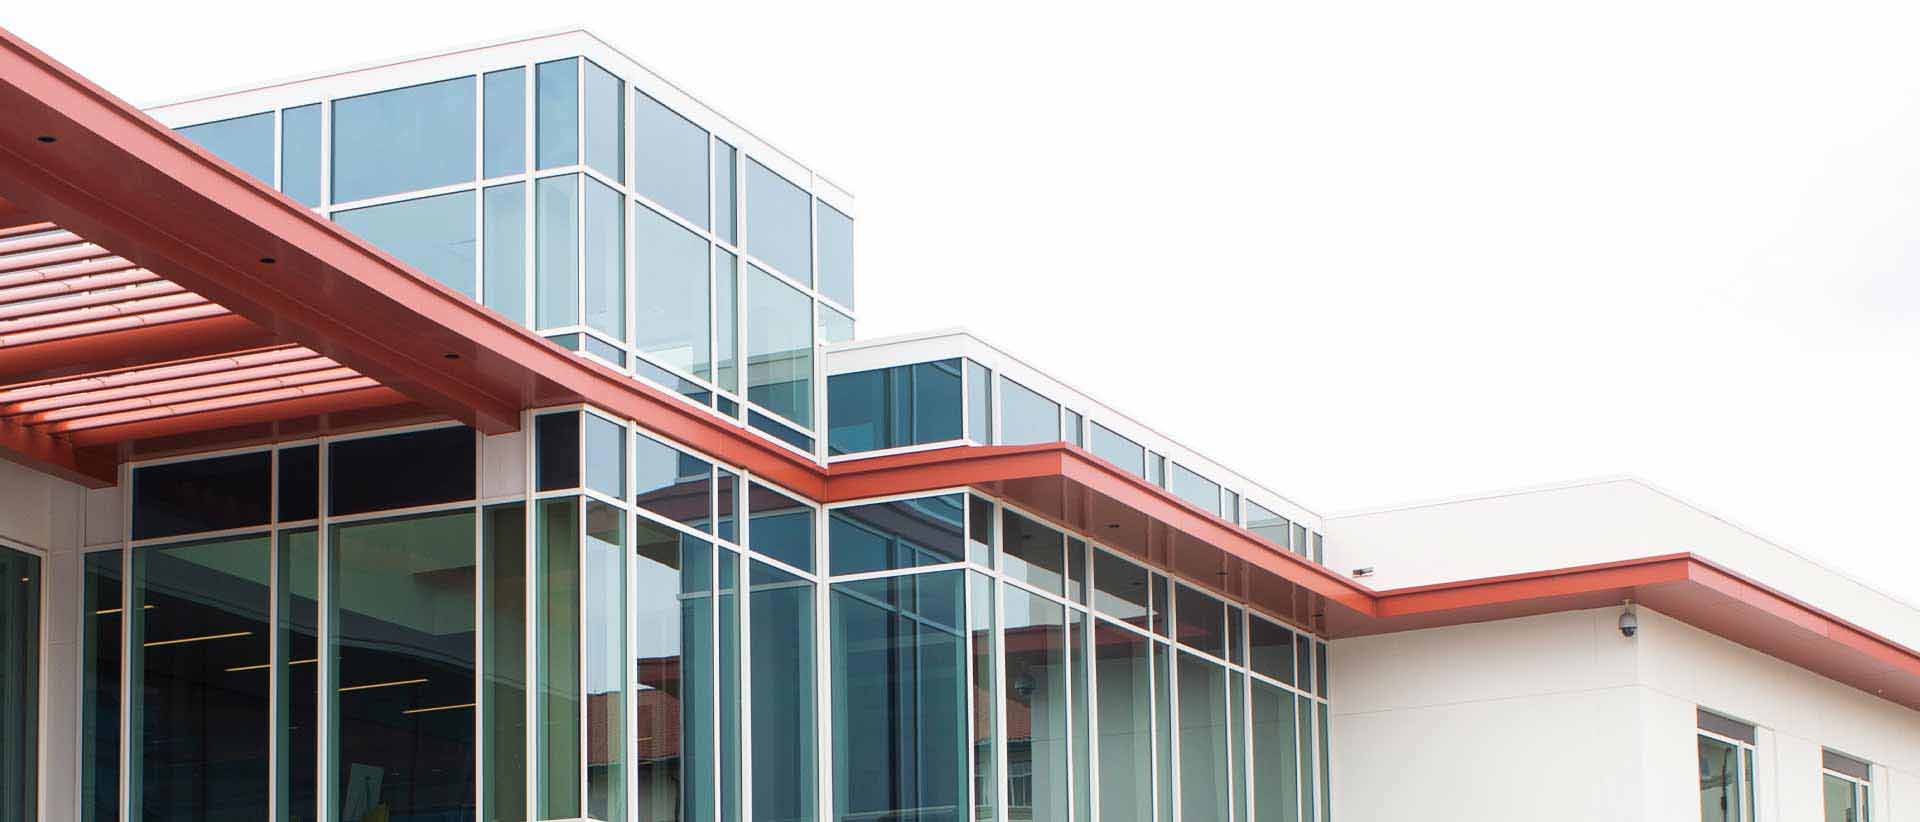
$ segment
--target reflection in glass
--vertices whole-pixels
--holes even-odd
[[[575,174],[540,179],[536,184],[536,325],[540,328],[577,324],[579,316],[579,256],[578,239],[579,177]]]
[[[1174,815],[1174,800],[1173,781],[1176,768],[1174,761],[1172,744],[1174,729],[1172,701],[1173,669],[1170,647],[1156,641],[1153,656],[1153,701],[1156,730],[1155,758],[1156,762],[1157,819],[1161,822],[1172,822]]]
[[[649,208],[636,206],[633,215],[636,347],[655,360],[705,380],[710,377],[709,326],[709,242]],[[723,342],[725,350],[732,351],[732,339]]]
[[[822,202],[816,202],[819,267],[818,288],[823,295],[849,308],[855,308],[854,291],[853,221],[850,217]]]
[[[1222,601],[1183,584],[1176,584],[1176,611],[1177,628],[1176,639],[1182,644],[1219,657],[1224,656],[1225,640],[1225,620]]]
[[[743,631],[740,616],[742,557],[731,549],[721,548],[716,551],[716,595],[717,719],[719,742],[719,801],[721,822],[740,822],[743,818],[743,790],[744,739],[740,657]]]
[[[1004,445],[1060,442],[1060,405],[1003,376],[1000,381],[1001,393],[1001,440]]]
[[[524,182],[486,188],[483,194],[483,280],[485,305],[517,323],[526,324],[526,204]]]
[[[1002,568],[1008,578],[1018,580],[1056,595],[1063,594],[1065,571],[1065,539],[1062,533],[1007,509],[1003,509]]]
[[[130,693],[140,695],[130,722],[130,803],[137,819],[258,820],[268,817],[270,641],[268,618],[271,551],[266,535],[138,548],[132,558],[131,646],[140,650],[130,658]]]
[[[995,819],[995,810],[999,805],[1000,790],[997,750],[996,696],[998,683],[994,635],[998,619],[992,579],[979,573],[968,573],[968,581],[970,649],[973,674],[972,745],[974,819],[983,822]]]
[[[749,157],[746,166],[746,251],[798,282],[812,284],[810,198],[805,191]]]
[[[469,76],[335,100],[332,112],[332,203],[342,203],[473,180],[475,171],[476,82]]]
[[[965,494],[954,493],[943,495],[839,508],[832,511],[829,520],[829,551],[831,572],[836,575],[906,568],[965,561],[964,513]]]
[[[814,571],[814,531],[813,508],[766,486],[755,483],[751,487],[748,502],[749,513],[748,546],[753,552],[773,558],[806,572]]]
[[[1330,728],[1328,703],[1321,702],[1316,703],[1318,720],[1317,725],[1318,730],[1317,751],[1319,765],[1318,774],[1319,818],[1320,822],[1330,822],[1331,817],[1330,800]]]
[[[1222,515],[1221,489],[1219,485],[1182,466],[1177,462],[1171,462],[1166,488],[1181,498],[1217,516]]]
[[[526,71],[522,67],[483,74],[483,177],[491,178],[524,172],[527,164],[525,130]]]
[[[262,451],[219,457],[143,466],[132,471],[132,536],[136,540],[267,524],[271,515],[270,453]]]
[[[281,190],[294,200],[310,207],[319,205],[322,167],[321,152],[321,109],[318,103],[284,110],[282,114],[281,135]]]
[[[1093,607],[1098,612],[1143,629],[1148,628],[1147,616],[1151,609],[1148,588],[1148,570],[1107,551],[1097,549],[1094,553]]]
[[[640,508],[701,531],[712,532],[711,502],[709,498],[712,464],[681,451],[641,433],[636,433],[634,441],[636,485],[633,502]]]
[[[337,212],[332,217],[337,223],[413,268],[470,298],[478,296],[475,286],[476,245],[474,215],[475,194],[471,191],[458,192]]]
[[[626,727],[625,674],[626,582],[624,534],[625,511],[595,500],[587,500],[583,552],[583,615],[585,655],[583,673],[587,715],[587,768],[588,816],[603,822],[623,822],[626,818]]]
[[[80,697],[81,723],[80,818],[82,822],[112,822],[119,819],[120,729],[122,650],[122,575],[123,551],[113,550],[83,554],[82,628],[80,656],[83,668]],[[9,672],[19,670],[11,659],[11,640],[0,640],[9,649],[0,651],[0,682],[8,682]],[[6,625],[25,624],[14,618],[10,605],[0,605]],[[27,704],[6,692],[3,705]],[[8,808],[0,802],[0,818],[7,818]],[[12,789],[0,789],[0,795],[13,796]],[[0,685],[0,692],[8,691],[11,685]],[[11,738],[10,730],[0,735]],[[0,580],[18,577],[0,576]]]
[[[1250,666],[1253,671],[1290,685],[1294,685],[1294,672],[1293,633],[1286,628],[1260,617],[1252,617],[1249,634],[1250,656]]]
[[[617,182],[624,183],[625,126],[624,103],[624,85],[621,80],[590,61],[583,61],[584,87],[586,164]]]
[[[636,531],[634,604],[637,610],[634,649],[638,689],[634,695],[637,731],[634,779],[637,785],[636,820],[707,820],[713,815],[713,644],[712,545],[644,521]]]
[[[1073,762],[1071,770],[1073,783],[1072,818],[1078,822],[1092,819],[1092,723],[1091,696],[1088,667],[1088,640],[1090,627],[1083,612],[1070,609],[1066,612],[1068,619],[1069,657],[1069,680],[1073,709],[1071,719],[1072,732],[1071,755]]]
[[[1286,691],[1255,680],[1251,687],[1251,704],[1253,728],[1253,754],[1256,822],[1299,822],[1299,755],[1294,725],[1294,697]]]
[[[535,653],[536,811],[539,819],[559,819],[581,816],[582,753],[580,703],[580,502],[575,496],[538,502],[535,619]]]
[[[481,788],[489,822],[517,822],[526,818],[527,740],[527,598],[525,508],[520,502],[489,507],[482,514],[483,546],[481,591],[485,641],[483,651],[484,681]]]
[[[271,186],[274,181],[274,112],[261,113],[179,128],[177,132],[242,171]]]
[[[277,551],[278,644],[272,666],[277,688],[277,708],[282,718],[275,728],[276,761],[275,794],[279,797],[276,818],[282,822],[317,819],[319,786],[318,746],[319,742],[318,663],[320,554],[316,529],[280,533]]]
[[[822,303],[820,306],[819,333],[821,341],[828,344],[846,342],[854,339],[855,333],[854,322],[852,318]]]
[[[1734,745],[1705,735],[1698,737],[1700,808],[1702,822],[1742,822],[1741,794],[1738,789],[1739,781],[1738,748]]]
[[[536,68],[536,154],[537,168],[544,169],[579,163],[578,62],[575,58],[539,64]]]
[[[1101,620],[1095,620],[1095,676],[1096,680],[1099,753],[1097,768],[1102,822],[1148,822],[1153,816],[1153,721],[1151,640]]]
[[[963,630],[964,572],[958,570],[836,584],[832,590],[832,675],[835,813],[841,820],[909,820],[958,822],[967,799],[967,653]]]
[[[747,280],[746,307],[748,400],[803,427],[812,425],[812,377],[813,337],[812,300],[803,292],[756,267],[750,267]]]
[[[813,584],[757,561],[750,563],[751,600],[747,611],[750,617],[751,715],[752,809],[755,822],[797,822],[815,819],[815,702]]]
[[[1007,719],[1008,818],[1068,821],[1069,769],[1068,711],[1069,707],[1064,606],[1016,587],[1004,586],[1005,620],[1005,645],[1004,712]]]
[[[626,470],[625,427],[596,414],[589,413],[581,415],[584,422],[584,439],[585,487],[618,499],[623,496]]]
[[[980,445],[994,443],[993,430],[992,372],[974,361],[965,360],[967,420],[966,435]]]
[[[1227,676],[1229,688],[1227,722],[1227,731],[1229,739],[1229,764],[1227,781],[1230,786],[1233,819],[1242,820],[1247,819],[1247,799],[1250,789],[1247,783],[1248,729],[1246,723],[1246,684],[1248,679],[1244,674],[1228,671]]]
[[[38,795],[38,745],[41,608],[41,574],[39,557],[0,545],[0,821],[23,822],[37,817]]]
[[[636,91],[634,97],[635,163],[634,187],[640,194],[673,211],[693,224],[707,227],[708,181],[707,132],[644,93]],[[732,200],[730,165],[722,178],[720,166],[716,166],[715,184],[725,211],[729,211]],[[731,231],[722,232],[722,238],[732,242]],[[723,216],[723,226],[730,225],[730,213]],[[730,161],[730,156],[723,155],[723,161]]]
[[[1142,478],[1146,477],[1145,458],[1145,449],[1137,443],[1114,432],[1097,422],[1091,422],[1089,448],[1094,454]]]
[[[1183,652],[1179,655],[1180,803],[1182,819],[1228,819],[1227,797],[1226,673],[1224,668]]]
[[[277,454],[278,465],[277,518],[282,523],[316,518],[319,500],[319,449],[317,444],[278,449]]]
[[[330,649],[334,680],[323,689],[330,692],[332,806],[341,822],[466,817],[474,809],[475,678],[475,523],[472,511],[333,526],[329,535]]]
[[[738,347],[738,295],[739,281],[737,256],[716,247],[713,255],[715,338],[715,382],[722,391],[739,392],[737,355]]]
[[[616,340],[626,340],[625,251],[625,235],[624,196],[595,179],[586,178],[584,283],[585,322],[590,327]]]
[[[844,454],[957,440],[962,437],[961,359],[953,359],[898,366],[835,375],[829,378],[829,454]]]
[[[714,206],[715,223],[713,227],[715,235],[725,242],[738,245],[738,190],[736,185],[737,173],[738,150],[730,144],[716,139],[714,143],[713,174],[713,189],[716,199]]]
[[[1314,792],[1313,703],[1309,698],[1298,694],[1295,698],[1296,735],[1299,766],[1299,777],[1298,781],[1301,797],[1303,819],[1309,820],[1317,818]]]

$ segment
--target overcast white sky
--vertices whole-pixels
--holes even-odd
[[[1920,600],[1914,517],[1920,435],[1920,61],[1913,4],[1591,3],[1174,3],[1128,12],[1120,4],[873,4],[260,2],[10,4],[0,23],[135,104],[569,24],[584,24],[857,194],[861,336],[963,325],[1321,513],[1604,474],[1634,473],[1915,602]]]

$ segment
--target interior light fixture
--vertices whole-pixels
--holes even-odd
[[[347,686],[343,686],[337,689],[341,692],[348,692],[425,683],[429,681],[426,677],[400,680]]]
[[[144,642],[144,647],[152,647],[172,645],[222,639],[243,637],[252,635],[253,631],[232,632]]]
[[[443,711],[476,707],[476,703],[463,703],[461,704],[454,704],[419,708],[405,709],[400,712],[404,715],[409,715]]]
[[[262,663],[258,664],[225,668],[225,672],[240,672],[266,669],[271,667],[271,663]],[[290,660],[289,665],[310,664],[318,661],[317,659]]]
[[[122,613],[123,609],[119,607],[97,609],[94,613],[97,615],[105,615]],[[142,607],[143,610],[150,610],[156,607],[151,604],[144,604]]]

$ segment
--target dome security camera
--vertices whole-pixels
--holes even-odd
[[[1636,613],[1630,599],[1626,604],[1626,608],[1619,618],[1618,627],[1623,637],[1631,639],[1636,636],[1639,627]]]

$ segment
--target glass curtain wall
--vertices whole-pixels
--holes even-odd
[[[39,696],[41,609],[41,559],[36,555],[0,544],[0,742],[0,791],[0,822],[22,822],[39,818],[38,803]]]

